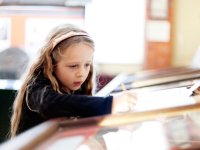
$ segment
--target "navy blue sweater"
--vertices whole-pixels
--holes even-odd
[[[22,111],[19,127],[17,131],[17,135],[18,134],[39,124],[50,119],[54,118],[63,117],[67,117],[71,118],[75,117],[82,118],[102,115],[109,114],[111,113],[112,103],[113,96],[103,97],[101,97],[89,96],[81,94],[81,92],[77,92],[74,94],[61,94],[53,90],[49,80],[42,75],[39,75],[39,76],[35,82],[30,88],[29,86],[28,102],[26,102],[25,97],[23,102]]]

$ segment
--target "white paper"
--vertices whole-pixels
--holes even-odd
[[[191,93],[186,87],[181,87],[183,88],[176,88],[165,90],[156,91],[150,92],[139,92],[138,95],[138,103],[137,103],[135,108],[133,109],[136,111],[144,111],[149,110],[166,108],[173,107],[182,106],[192,104],[196,103],[195,102],[195,101],[192,97],[188,96],[192,94]]]

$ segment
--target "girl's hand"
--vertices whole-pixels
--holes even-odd
[[[137,99],[137,95],[135,93],[127,92],[129,91],[125,91],[123,92],[118,95],[113,96],[112,112],[113,113],[128,112],[134,109],[135,104],[136,106]]]

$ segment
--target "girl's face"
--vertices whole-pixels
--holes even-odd
[[[59,81],[62,85],[62,87],[66,92],[78,90],[86,79],[89,73],[91,66],[93,62],[93,55],[94,51],[92,47],[91,47],[85,43],[79,43],[71,46],[66,49],[65,49],[56,66],[55,71],[56,76]]]

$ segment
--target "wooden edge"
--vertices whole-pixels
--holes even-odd
[[[171,117],[185,114],[193,112],[197,112],[200,111],[200,103],[196,103],[196,104],[187,105],[185,106],[173,107],[169,108],[152,110],[148,111],[136,112],[129,112],[131,113],[113,115],[105,117],[98,125],[104,127],[112,126],[116,126],[128,124],[141,121],[153,120],[162,119],[167,117]]]
[[[165,118],[170,117],[187,114],[187,113],[196,112],[200,112],[200,96],[195,96],[194,98],[196,102],[195,104],[188,105],[176,107],[172,107],[163,109],[158,109],[149,111],[135,112],[126,113],[113,115],[108,115],[86,118],[80,119],[72,121],[73,120],[68,120],[64,118],[60,118],[53,120],[48,121],[41,124],[23,133],[15,138],[12,139],[4,143],[0,146],[0,149],[6,150],[9,149],[28,150],[33,149],[40,144],[48,139],[61,128],[62,128],[67,131],[67,130],[72,132],[72,130],[81,129],[79,128],[83,129],[86,127],[94,126],[99,127],[113,127],[117,126],[124,125],[136,122],[152,120],[157,120]]]
[[[7,141],[1,145],[0,144],[0,149],[4,150],[13,149],[24,150],[28,150],[32,149],[37,145],[48,138],[51,135],[58,130],[59,126],[57,121],[52,120],[43,123],[25,132],[19,135],[14,138]]]
[[[192,74],[183,74],[175,76],[163,77],[161,77],[150,79],[134,81],[132,84],[132,88],[137,88],[142,87],[155,85],[159,84],[163,84],[173,82],[187,80],[191,79],[195,79],[200,78],[200,76],[199,71],[198,73]]]
[[[68,130],[70,130],[78,128],[82,128],[90,126],[98,126],[103,127],[116,126],[128,124],[136,122],[150,120],[155,119],[159,119],[163,118],[176,116],[186,114],[192,112],[200,112],[200,96],[194,96],[193,99],[194,97],[195,104],[191,104],[182,106],[178,106],[174,107],[166,108],[152,110],[137,112],[133,112],[117,114],[110,114],[101,116],[85,118],[80,119],[72,121],[72,120],[63,119],[63,120],[59,122],[59,127],[61,128],[65,128]]]

